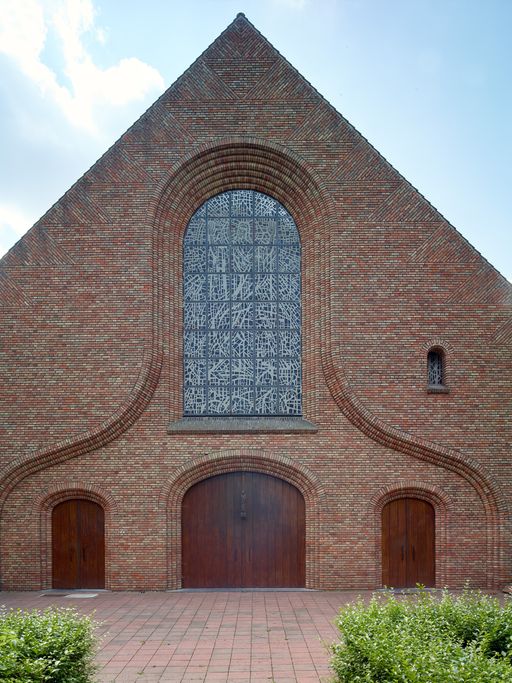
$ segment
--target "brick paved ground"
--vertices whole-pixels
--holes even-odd
[[[100,682],[163,682],[228,681],[232,683],[316,683],[329,679],[329,655],[325,646],[337,637],[333,621],[340,605],[356,598],[359,593],[302,591],[282,592],[261,591],[247,592],[178,592],[165,593],[121,593],[99,592],[95,598],[79,598],[80,593],[59,595],[36,592],[5,592],[0,595],[0,602],[8,607],[35,608],[41,609],[51,605],[73,605],[81,612],[94,615],[101,625],[98,629],[101,641],[98,657]]]

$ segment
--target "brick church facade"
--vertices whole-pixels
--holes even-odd
[[[299,587],[335,589],[414,585],[499,587],[512,579],[511,371],[512,287],[240,14],[216,41],[32,228],[0,262],[2,365],[0,465],[0,569],[2,590],[103,587],[114,590],[161,590],[185,587]]]

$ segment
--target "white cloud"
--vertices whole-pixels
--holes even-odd
[[[104,69],[96,65],[84,44],[84,37],[90,35],[99,44],[105,44],[107,35],[103,28],[95,26],[95,10],[92,0],[0,0],[0,50],[15,62],[24,75],[37,85],[42,97],[51,99],[73,125],[87,130],[94,135],[98,132],[98,112],[106,107],[115,108],[143,98],[151,90],[162,90],[164,86],[163,78],[156,69],[135,58],[123,58],[116,64]],[[48,41],[55,41],[59,46],[63,64],[63,72],[69,80],[69,87],[59,84],[57,73],[44,63],[42,56],[43,50]]]
[[[17,235],[22,236],[32,224],[33,220],[33,217],[29,216],[21,211],[17,207],[10,205],[0,204],[0,230],[9,229],[15,232]]]
[[[95,31],[95,37],[98,43],[102,45],[105,45],[107,41],[107,33],[105,29],[101,28],[97,28]]]
[[[12,205],[0,204],[0,257],[11,247],[13,243],[25,233],[35,220],[35,216],[27,215],[18,208]]]

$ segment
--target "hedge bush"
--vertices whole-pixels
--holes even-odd
[[[73,609],[48,609],[43,612],[36,611],[24,612],[20,610],[6,611],[3,607],[0,611],[0,680],[4,683],[37,683],[41,682],[64,683],[87,683],[92,680],[95,669],[93,662],[95,647],[95,640],[93,634],[93,623],[89,617],[81,616]]]
[[[335,680],[341,683],[512,683],[512,603],[501,606],[497,599],[478,593],[467,592],[457,597],[444,593],[441,599],[423,591],[418,596],[398,599],[393,596],[374,597],[368,605],[360,601],[342,609],[337,619],[337,625],[341,633],[340,642],[333,645],[331,665],[335,673]]]

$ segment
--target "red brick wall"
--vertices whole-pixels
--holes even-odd
[[[375,587],[380,584],[380,510],[387,499],[410,494],[431,501],[436,511],[437,585],[500,585],[511,578],[510,493],[512,287],[240,16],[200,58],[38,223],[0,263],[3,350],[2,377],[0,569],[3,589],[48,588],[51,580],[51,509],[66,497],[85,496],[103,504],[107,514],[107,585],[113,589],[161,589],[180,586],[180,502],[188,486],[211,474],[238,469],[254,469],[279,475],[300,488],[307,503],[307,586],[323,588]],[[316,434],[170,434],[167,425],[182,416],[182,238],[189,218],[202,202],[219,191],[248,187],[271,194],[284,204],[297,222],[303,247],[303,373],[304,417],[319,426]],[[430,345],[445,348],[449,394],[426,392],[426,354]]]

